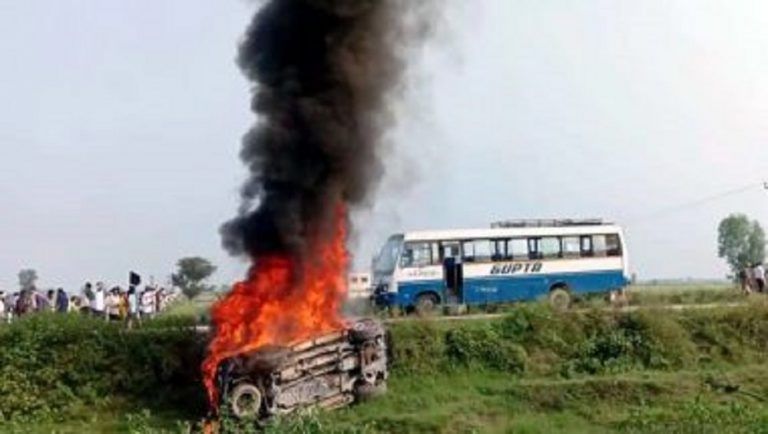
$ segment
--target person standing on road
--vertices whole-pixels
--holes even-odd
[[[83,298],[76,295],[72,295],[69,299],[68,308],[68,312],[75,313],[83,313]],[[89,313],[90,309],[86,307],[86,312],[84,313]]]
[[[155,312],[159,313],[163,311],[165,308],[165,302],[166,296],[164,288],[160,287],[156,292],[156,295]]]
[[[738,279],[742,294],[745,295],[749,295],[751,292],[748,281],[748,274],[746,270],[747,269],[742,268],[738,273]]]
[[[55,311],[59,313],[68,313],[69,309],[69,299],[67,294],[63,288],[58,288],[56,293],[55,306]]]
[[[11,324],[15,314],[19,296],[19,292],[13,292],[15,293],[10,293],[6,296],[5,300],[6,314],[6,321]]]
[[[0,318],[2,322],[11,323],[15,306],[15,303],[13,293],[10,292],[0,291]]]
[[[105,305],[107,316],[108,321],[120,321],[120,306],[121,302],[120,297],[120,291],[118,287],[113,287],[110,291],[105,300]]]
[[[135,322],[139,321],[139,300],[135,285],[131,285],[127,293],[128,309],[128,315],[127,324],[128,328],[132,328],[134,323]]]
[[[38,308],[38,301],[37,292],[34,288],[30,289],[28,288],[21,291],[19,296],[17,300],[15,308],[17,317],[20,317],[36,312]]]
[[[52,289],[51,289],[47,291],[47,295],[46,297],[49,309],[52,311],[55,311],[56,299],[56,290]]]
[[[85,299],[87,301],[88,305],[83,307],[91,307],[92,304],[95,297],[92,284],[90,282],[86,282],[82,290],[82,295]]]
[[[119,301],[119,315],[121,320],[125,322],[128,318],[129,312],[129,304],[127,292],[120,287],[118,291]]]
[[[763,293],[765,290],[765,269],[763,264],[759,263],[754,266],[753,273],[757,289],[758,292]]]
[[[40,292],[34,291],[32,294],[34,298],[35,302],[35,308],[32,310],[36,313],[45,312],[52,312],[54,308],[54,303],[55,291],[51,291],[46,295],[44,295]]]
[[[97,282],[96,286],[91,304],[92,313],[96,316],[105,316],[105,290],[103,282]]]
[[[154,315],[155,311],[156,299],[156,295],[153,287],[147,286],[142,293],[140,302],[142,319],[146,318],[150,318]]]

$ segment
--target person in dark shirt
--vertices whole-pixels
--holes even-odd
[[[55,308],[56,312],[61,313],[67,313],[69,309],[69,299],[68,295],[63,288],[58,288],[56,294],[55,304]]]

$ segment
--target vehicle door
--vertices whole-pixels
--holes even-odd
[[[465,302],[464,289],[464,274],[461,251],[461,246],[459,241],[445,241],[440,243],[440,255],[443,265],[444,294],[442,298],[446,304],[462,304]]]

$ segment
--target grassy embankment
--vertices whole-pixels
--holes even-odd
[[[768,307],[761,298],[756,297],[744,307],[676,312],[651,310],[614,314],[603,311],[579,311],[558,315],[539,305],[520,306],[501,319],[453,322],[408,321],[391,325],[393,363],[390,391],[384,398],[345,410],[285,421],[269,429],[273,432],[425,432],[461,433],[466,432],[765,432],[768,428]],[[204,407],[195,371],[201,344],[190,330],[179,326],[170,330],[153,327],[130,335],[113,327],[82,319],[38,318],[0,329],[0,408],[7,421],[0,426],[3,432],[183,432],[201,416]]]

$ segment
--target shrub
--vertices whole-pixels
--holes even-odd
[[[493,321],[425,322],[405,322],[392,325],[393,347],[393,366],[400,372],[427,372],[454,367],[469,367],[541,375],[559,374],[568,377],[578,374],[603,374],[645,369],[664,370],[680,369],[714,361],[727,363],[760,362],[768,358],[768,306],[757,303],[746,307],[693,311],[641,311],[630,313],[607,313],[603,310],[579,311],[560,314],[543,305],[529,304],[518,307],[502,319]]]
[[[160,328],[149,327],[130,331],[98,319],[76,315],[50,315],[32,315],[7,326],[0,327],[0,403],[0,419],[21,420],[60,417],[70,409],[86,404],[95,404],[107,399],[129,398],[134,400],[170,403],[184,401],[187,408],[193,411],[200,408],[204,401],[198,379],[203,343],[193,329],[180,327]]]
[[[527,356],[523,347],[503,337],[496,328],[489,324],[473,327],[466,327],[450,330],[446,336],[446,355],[451,364],[456,364],[468,367],[488,368],[515,373],[522,373],[525,369]]]
[[[445,350],[444,331],[431,322],[406,322],[390,327],[389,347],[393,370],[400,373],[427,373],[448,367],[445,357]]]

